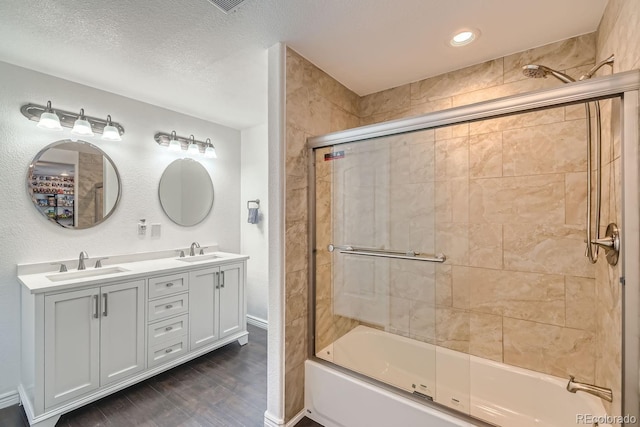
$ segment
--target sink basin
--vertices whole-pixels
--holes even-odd
[[[180,261],[191,263],[196,262],[210,260],[214,259],[223,258],[222,256],[214,254],[207,254],[203,255],[200,255],[176,258]]]
[[[121,267],[107,267],[105,268],[100,268],[61,273],[58,273],[46,276],[46,278],[53,282],[68,280],[106,275],[116,273],[130,271],[126,269]]]

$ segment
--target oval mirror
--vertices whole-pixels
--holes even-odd
[[[84,229],[92,227],[104,221],[114,212],[120,198],[121,191],[120,176],[112,160],[96,146],[86,141],[61,140],[48,145],[37,154],[29,167],[27,182],[28,192],[37,210],[51,221],[65,228],[76,229]]]
[[[198,224],[206,218],[212,208],[214,194],[213,185],[208,171],[197,161],[187,158],[174,160],[168,165],[162,175],[159,186],[159,198],[162,207],[167,216],[175,223],[184,226],[192,226]]]

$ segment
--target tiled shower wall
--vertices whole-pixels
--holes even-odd
[[[531,251],[538,252],[543,236],[549,236],[556,248],[576,244],[583,222],[579,204],[584,171],[581,163],[561,162],[561,170],[537,170],[552,162],[542,162],[545,148],[536,149],[522,128],[530,127],[543,138],[543,145],[555,149],[546,134],[560,127],[584,125],[584,115],[580,106],[520,116],[521,123],[508,123],[516,117],[438,130],[434,133],[434,155],[444,155],[445,172],[437,172],[442,191],[436,192],[436,214],[444,225],[436,230],[438,242],[452,242],[448,250],[457,264],[443,266],[438,274],[437,306],[441,308],[438,319],[452,327],[435,336],[444,345],[535,369],[539,365],[551,366],[552,373],[564,374],[568,362],[553,360],[553,348],[566,345],[568,340],[579,344],[586,361],[578,376],[619,390],[619,368],[609,362],[619,349],[619,295],[616,297],[614,285],[616,272],[604,266],[594,269],[582,261],[563,260],[565,270],[553,263],[532,265],[527,259]],[[357,126],[415,115],[561,84],[553,79],[526,79],[520,71],[522,64],[541,63],[579,77],[595,63],[597,45],[598,59],[617,53],[616,72],[638,67],[638,3],[635,0],[610,0],[598,33],[581,36],[360,98],[289,49],[287,52],[286,418],[289,419],[303,408],[303,362],[306,354],[307,283],[307,160],[305,138]],[[504,290],[504,274],[497,267],[500,261],[496,254],[502,252],[502,265],[514,267],[511,279],[518,279],[518,273],[536,279],[541,289],[526,289],[527,295],[539,304],[509,304],[508,292],[490,309],[483,303],[502,286]],[[526,202],[520,202],[522,193],[538,181],[547,192],[540,201],[554,199],[543,215],[556,215],[553,222],[536,224],[535,226],[518,227],[518,215],[527,215]],[[467,171],[457,177],[455,161],[448,162],[448,151],[439,151],[438,146],[456,146],[456,140],[465,140],[461,151],[468,159]],[[599,304],[597,321],[588,320],[582,308],[602,298],[601,284],[604,280],[592,278],[605,276],[610,298],[608,305]],[[507,213],[483,204],[489,195],[511,194],[513,209]],[[611,194],[620,194],[614,153],[606,163],[611,171],[604,180],[614,187]],[[530,358],[526,353],[539,351],[539,347],[520,349],[507,337],[530,334],[532,339],[526,340],[540,347],[541,352]],[[522,141],[531,156],[505,148],[505,140]],[[552,194],[576,196],[564,199],[560,208]],[[342,322],[338,329],[349,329],[349,319],[337,321]],[[460,232],[455,225],[458,220],[469,225]],[[531,307],[551,306],[550,314]],[[508,220],[496,223],[487,218],[506,217]],[[329,262],[329,257],[319,258],[318,267]],[[562,158],[567,153],[556,150],[550,154]],[[464,277],[475,274],[477,286]],[[469,205],[462,209],[454,209],[456,202]],[[473,303],[487,312],[472,310]],[[615,150],[615,140],[610,145],[610,152]],[[522,238],[534,243],[522,245]],[[483,336],[488,339],[477,340],[472,337]],[[615,113],[610,120],[615,128]],[[597,344],[597,350],[586,348]]]
[[[613,415],[620,415],[620,393],[615,392],[621,389],[621,322],[620,265],[612,267],[600,260],[596,269],[596,305],[594,314],[596,326],[596,363],[595,378],[596,384],[614,389],[614,401],[609,406]],[[606,8],[597,33],[596,42],[596,60],[601,61],[613,53],[616,57],[613,69],[605,67],[597,75],[602,75],[640,69],[640,2],[633,0],[610,0]],[[604,127],[603,150],[603,187],[604,191],[602,228],[601,233],[609,222],[621,223],[621,172],[619,128],[620,124],[619,102],[604,101],[603,108],[604,123],[611,123],[611,129]]]

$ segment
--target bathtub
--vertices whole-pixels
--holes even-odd
[[[456,411],[440,411],[433,405],[424,405],[383,388],[343,373],[325,364],[306,361],[306,415],[327,427],[340,426],[349,427],[360,426],[419,425],[438,427],[477,425],[479,423],[454,415],[460,412],[490,424],[506,427],[559,427],[586,425],[578,416],[605,417],[606,412],[599,398],[585,393],[569,393],[565,388],[568,380],[469,355],[363,326],[359,326],[319,352],[318,357],[411,393],[424,400],[432,400]],[[601,422],[600,427],[610,426]]]

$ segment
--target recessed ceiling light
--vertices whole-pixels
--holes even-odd
[[[479,35],[479,30],[474,30],[466,29],[461,31],[460,31],[455,34],[450,41],[450,45],[457,47],[466,45],[474,41]]]

